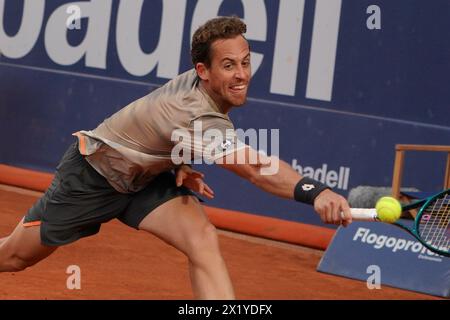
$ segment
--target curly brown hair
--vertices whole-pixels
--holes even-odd
[[[211,19],[197,29],[194,34],[192,39],[191,56],[194,67],[198,62],[204,63],[208,68],[211,63],[210,51],[211,45],[216,39],[228,39],[233,38],[239,35],[243,35],[247,30],[246,24],[236,16],[232,16],[230,17],[219,17]]]

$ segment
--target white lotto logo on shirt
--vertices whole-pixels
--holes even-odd
[[[181,129],[177,129],[172,132],[171,139],[175,144],[171,152],[171,160],[175,165],[186,164],[220,164],[224,163],[231,164],[250,164],[261,165],[260,173],[263,175],[272,175],[277,173],[279,168],[279,129],[271,129],[270,132],[266,129],[249,129],[245,130],[239,129],[236,130],[230,129],[221,130],[214,128],[204,130],[202,121],[198,120],[194,121],[193,130],[185,128]],[[247,158],[244,149],[248,147],[254,151],[249,153]],[[271,156],[267,156],[268,144],[270,137],[270,144]],[[248,144],[243,143],[242,141],[248,141]],[[236,152],[241,150],[244,152]]]

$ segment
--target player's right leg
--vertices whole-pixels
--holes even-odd
[[[190,190],[183,186],[177,187],[174,174],[170,172],[164,172],[157,176],[144,189],[133,195],[133,198],[129,205],[119,218],[124,223],[131,227],[151,233],[180,251],[186,255],[188,259],[192,286],[195,299],[235,299],[234,291],[228,271],[220,250],[219,242],[215,227],[211,224],[198,199]]]
[[[57,249],[57,247],[50,247],[41,244],[40,231],[40,226],[29,227],[25,227],[21,221],[10,236],[5,239],[0,245],[0,272],[15,272],[20,271],[35,264],[43,259],[47,257]]]
[[[221,253],[218,238],[215,227],[210,223],[202,207],[196,197],[192,196],[181,196],[172,199],[162,204],[147,215],[139,225],[139,229],[154,234],[162,240],[184,253],[188,258],[192,287],[196,299],[234,299],[235,297],[233,288],[229,274],[224,260]]]

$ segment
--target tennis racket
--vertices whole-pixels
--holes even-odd
[[[419,200],[407,205],[402,205],[402,212],[413,209],[420,208],[416,216],[412,227],[408,227],[398,221],[391,223],[405,230],[411,234],[427,248],[431,251],[450,258],[450,188],[439,193],[424,199]],[[351,214],[353,219],[359,221],[383,221],[379,218],[375,208],[368,209],[356,208],[351,208]]]

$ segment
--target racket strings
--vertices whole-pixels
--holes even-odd
[[[448,193],[437,199],[423,211],[420,222],[421,235],[422,239],[430,245],[442,251],[450,252],[450,199]]]
[[[433,245],[439,248],[444,251],[449,251],[449,246],[450,242],[449,233],[448,235],[449,229],[450,217],[442,215],[436,217],[431,229],[434,231],[431,233],[431,237],[429,237],[429,242],[433,243]]]
[[[439,210],[438,217],[439,215],[440,219],[438,226],[442,229],[441,232],[435,240],[438,245],[445,245],[448,247],[450,237],[449,236],[450,213],[450,199],[447,199],[448,194],[446,194],[444,198],[444,201],[442,202],[441,207],[446,208],[443,210]]]

